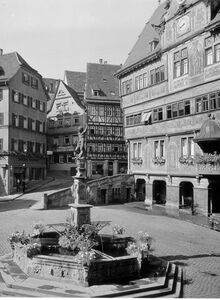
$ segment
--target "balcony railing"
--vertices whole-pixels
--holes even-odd
[[[218,154],[205,154],[203,155],[197,155],[195,158],[195,162],[197,166],[197,171],[199,174],[214,175],[220,175],[220,155]]]

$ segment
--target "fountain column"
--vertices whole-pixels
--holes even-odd
[[[84,132],[81,128],[79,134],[79,141],[76,150],[79,148],[80,151],[76,158],[77,172],[76,176],[74,176],[74,181],[72,187],[71,186],[72,195],[74,199],[74,203],[68,204],[71,208],[71,223],[75,225],[78,229],[79,228],[84,224],[90,224],[91,222],[91,213],[90,211],[92,207],[92,205],[87,204],[87,199],[86,166],[86,161],[85,154],[86,152],[84,148],[84,137],[86,130],[85,128]]]

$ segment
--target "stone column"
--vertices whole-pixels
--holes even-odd
[[[74,176],[74,181],[72,187],[71,186],[72,195],[74,199],[74,203],[69,205],[71,208],[71,222],[78,228],[79,228],[84,224],[89,224],[91,223],[90,210],[92,206],[87,204],[87,193],[86,172],[86,162],[85,158],[78,158],[77,161],[77,173],[75,177]]]
[[[113,165],[113,175],[119,174],[118,173],[118,160],[114,160]]]

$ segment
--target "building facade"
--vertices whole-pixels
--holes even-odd
[[[188,0],[171,0],[163,3],[158,7],[143,30],[121,70],[117,73],[120,83],[123,109],[125,117],[125,136],[129,145],[128,172],[135,175],[136,189],[136,197],[150,205],[159,204],[176,210],[183,209],[207,215],[220,213],[219,189],[220,183],[220,91],[219,86],[220,64],[220,6],[218,1]]]
[[[1,53],[0,58],[0,195],[5,195],[10,194],[21,188],[21,182],[27,184],[29,181],[43,179],[46,173],[46,107],[48,96],[43,83],[41,75],[28,64],[17,52],[6,54]]]
[[[78,140],[78,134],[80,127],[85,127],[86,119],[84,102],[80,100],[76,92],[62,81],[59,81],[57,88],[50,110],[47,115],[47,143],[48,165],[48,169],[51,171],[66,171],[71,173],[71,175],[76,175],[76,167],[74,157],[74,151],[76,147]]]
[[[101,63],[88,63],[87,66],[85,100],[87,108],[87,128],[86,137],[87,159],[87,174],[88,178],[93,179],[105,176],[110,176],[127,172],[127,151],[124,138],[123,125],[123,120],[122,111],[120,105],[120,101],[118,83],[118,79],[114,75],[120,66]]]

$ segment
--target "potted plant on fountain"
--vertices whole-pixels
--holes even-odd
[[[128,243],[128,248],[127,246],[126,250],[129,255],[136,256],[138,260],[140,267],[141,270],[142,268],[142,272],[146,264],[148,264],[149,260],[149,254],[154,250],[151,248],[152,244],[152,238],[147,232],[139,231],[137,237],[135,241]]]

